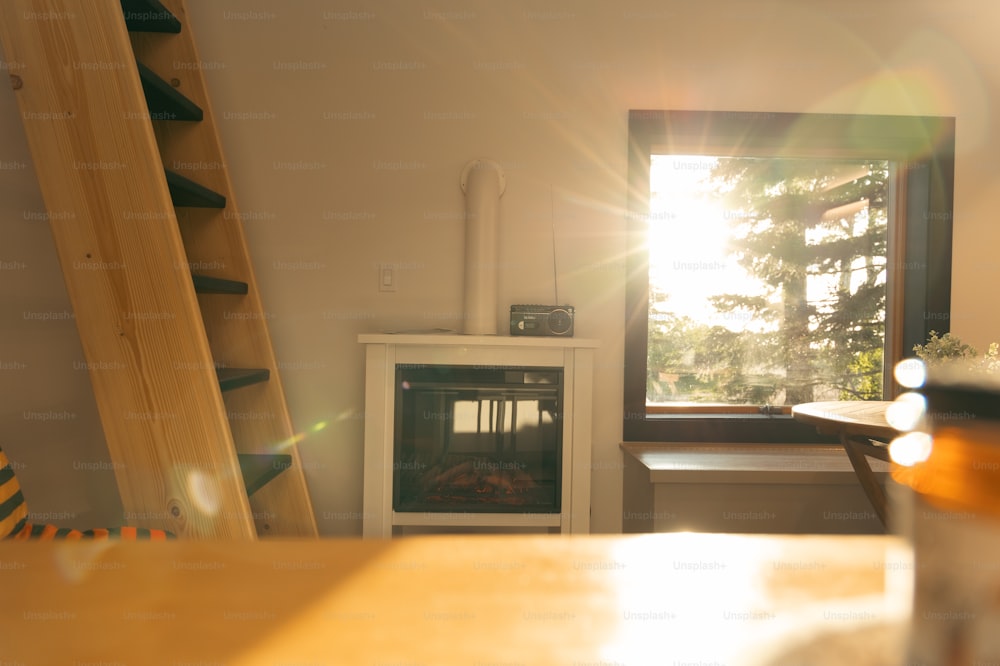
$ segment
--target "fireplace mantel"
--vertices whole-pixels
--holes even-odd
[[[597,340],[576,338],[460,335],[448,333],[370,333],[360,335],[358,340],[366,349],[363,536],[368,537],[388,537],[403,527],[452,528],[540,528],[566,533],[588,533],[590,529],[590,502],[593,351],[599,344]],[[463,365],[486,368],[512,366],[552,367],[563,369],[562,496],[560,513],[425,513],[393,511],[392,501],[396,365],[410,366],[441,365]]]

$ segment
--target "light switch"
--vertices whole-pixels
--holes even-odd
[[[394,269],[392,265],[379,265],[379,291],[386,292],[392,292],[396,291],[396,281]]]

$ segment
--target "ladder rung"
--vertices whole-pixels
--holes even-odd
[[[172,13],[157,0],[121,0],[121,4],[124,15],[126,26],[129,31],[142,32],[156,32],[176,34],[181,32],[181,23]]]
[[[177,89],[140,62],[136,62],[138,69],[148,109],[152,120],[200,121],[203,119],[203,111],[199,106],[179,92]]]
[[[248,293],[248,283],[244,282],[196,274],[192,274],[192,277],[196,293],[213,294],[231,294],[242,295]]]
[[[173,171],[165,170],[166,177],[173,204],[178,207],[224,208],[226,204],[226,198],[222,195],[215,192]]]
[[[252,495],[280,473],[291,467],[292,461],[291,455],[285,454],[241,454],[237,455],[248,496]]]
[[[262,382],[268,381],[270,373],[268,369],[219,368],[216,371],[221,389],[223,392]]]

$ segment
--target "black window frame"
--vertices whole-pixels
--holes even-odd
[[[956,121],[955,117],[686,110],[631,110],[628,121],[628,212],[626,216],[626,291],[623,411],[623,440],[627,442],[693,442],[800,443],[826,441],[812,427],[795,421],[788,414],[646,414],[646,364],[649,299],[647,233],[650,192],[650,156],[655,153],[722,156],[855,157],[890,160],[896,169],[890,193],[895,212],[889,221],[890,244],[888,270],[895,272],[886,308],[887,318],[893,317],[894,327],[887,327],[886,366],[910,355],[913,345],[925,343],[930,331],[948,332],[950,312]],[[885,399],[893,398],[894,386],[888,381]]]

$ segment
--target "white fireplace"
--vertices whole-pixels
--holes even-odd
[[[575,533],[590,532],[591,429],[594,340],[550,337],[479,336],[451,334],[362,334],[358,339],[366,348],[363,536],[387,537],[410,530],[458,530],[489,529]]]

